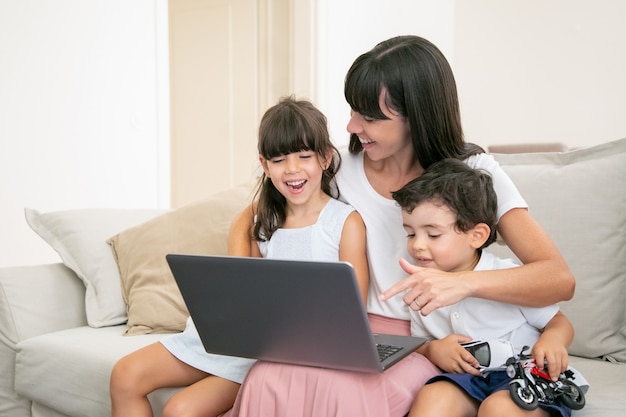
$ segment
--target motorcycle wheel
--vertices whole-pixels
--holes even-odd
[[[530,387],[523,388],[520,383],[516,382],[512,382],[509,386],[509,390],[511,397],[515,404],[522,408],[526,410],[533,410],[537,408],[538,404],[538,399],[536,395]]]
[[[562,401],[565,406],[573,410],[579,410],[583,408],[585,404],[585,399],[584,394],[580,387],[574,383],[568,380],[564,380],[563,383],[566,386],[562,395],[561,398]]]

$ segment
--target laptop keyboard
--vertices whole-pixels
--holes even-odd
[[[381,362],[402,349],[401,347],[383,344],[376,344],[379,356]]]

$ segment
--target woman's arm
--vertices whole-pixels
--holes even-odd
[[[509,211],[501,217],[498,227],[499,234],[524,265],[519,267],[492,271],[471,271],[455,273],[446,273],[437,270],[417,267],[401,259],[401,265],[410,276],[396,284],[382,294],[382,300],[407,290],[403,297],[406,304],[415,309],[413,302],[418,296],[422,314],[426,315],[438,308],[450,305],[468,297],[475,297],[525,306],[540,307],[569,299],[574,295],[575,280],[555,245],[547,234],[526,209],[517,208]]]
[[[575,289],[575,280],[569,268],[553,241],[545,231],[526,209],[517,208],[509,211],[502,216],[498,225],[498,232],[508,246],[522,263],[522,267],[506,270],[504,274],[494,274],[488,279],[481,279],[479,274],[473,278],[473,296],[527,306],[541,307],[572,299]],[[505,281],[500,284],[499,280]]]
[[[367,298],[369,283],[369,274],[367,257],[366,252],[366,231],[364,223],[360,215],[355,211],[349,215],[344,224],[341,236],[339,252],[339,260],[349,262],[354,268],[362,299],[364,304],[367,305]]]

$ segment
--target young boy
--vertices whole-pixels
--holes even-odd
[[[421,315],[419,296],[410,304],[412,335],[427,337],[430,341],[417,350],[444,371],[442,375],[433,378],[418,392],[409,416],[475,416],[480,412],[480,416],[569,416],[572,411],[560,404],[540,404],[540,408],[529,412],[517,406],[511,398],[508,389],[510,379],[504,370],[481,375],[478,362],[460,343],[478,339],[488,340],[503,339],[511,342],[517,354],[524,345],[532,346],[532,355],[539,365],[548,362],[548,373],[555,380],[568,366],[567,348],[573,339],[573,329],[569,321],[555,305],[544,308],[523,307],[477,298],[467,298],[453,305],[435,310],[427,316]],[[456,273],[461,280],[463,271],[513,268],[518,266],[510,260],[501,259],[482,250],[496,240],[497,200],[490,174],[470,168],[460,160],[447,159],[433,164],[420,176],[392,194],[402,209],[403,226],[407,233],[407,248],[416,265]]]

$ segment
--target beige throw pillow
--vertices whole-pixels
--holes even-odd
[[[168,253],[201,254],[227,254],[227,237],[231,222],[235,215],[250,203],[252,196],[250,186],[240,186],[170,211],[146,222],[117,234],[108,240],[118,265],[122,286],[122,294],[127,307],[128,323],[126,334],[131,335],[183,331],[188,312],[165,258]]]
[[[572,320],[576,334],[569,352],[575,355],[593,358],[608,356],[626,362],[626,138],[616,141],[586,148],[559,153],[500,154],[494,155],[516,185],[528,203],[530,212],[553,239],[572,271],[577,283],[575,296],[572,300],[561,304],[562,311]],[[496,244],[487,249],[506,256]]]

